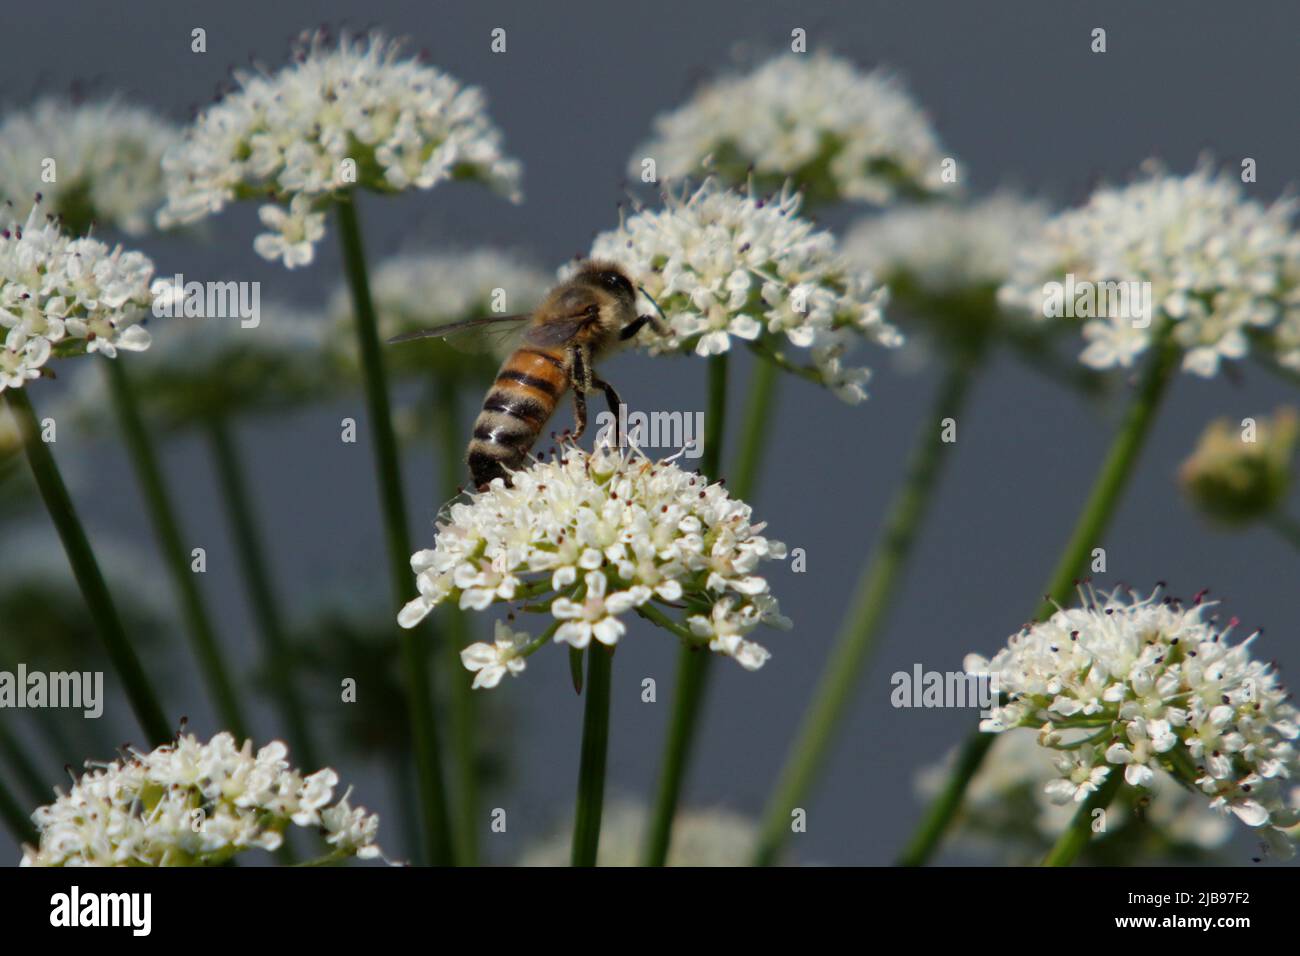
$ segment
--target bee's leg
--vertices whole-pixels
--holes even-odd
[[[575,345],[570,348],[570,382],[574,398],[576,428],[572,437],[575,441],[581,437],[585,430],[587,422],[586,393],[592,389],[592,378],[589,351],[584,345]]]
[[[585,430],[587,422],[587,412],[586,399],[583,392],[575,388],[573,393],[575,412],[575,429],[572,435],[572,439],[576,442],[583,434]]]
[[[616,447],[624,447],[625,437],[621,428],[622,416],[620,415],[621,399],[616,390],[608,383],[597,377],[592,376],[592,386],[600,389],[604,392],[608,406],[615,419],[615,431]]]
[[[639,316],[620,330],[619,336],[620,340],[626,340],[632,338],[648,322],[660,336],[666,337],[670,334],[670,330],[659,317],[647,314]]]

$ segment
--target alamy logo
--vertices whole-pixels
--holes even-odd
[[[599,427],[596,442],[613,446],[616,433],[624,438],[620,447],[632,446],[637,448],[680,449],[684,457],[694,459],[703,455],[704,412],[656,411],[648,413],[637,411],[629,413],[625,404],[619,404],[617,416],[609,411],[602,411],[596,417],[596,423]]]
[[[16,672],[0,671],[0,708],[65,708],[82,709],[85,718],[98,719],[103,713],[103,672],[56,672],[28,671],[24,663],[19,663]]]
[[[256,328],[260,323],[260,282],[213,281],[203,282],[194,281],[186,282],[183,275],[178,273],[169,279],[156,279],[151,288],[153,298],[152,313],[155,318],[238,318],[242,328]]]
[[[147,892],[124,893],[80,893],[78,885],[73,885],[69,893],[56,893],[51,898],[50,925],[56,927],[131,927],[134,936],[148,936],[151,931],[151,894]]]
[[[1102,318],[1131,320],[1134,328],[1145,328],[1150,325],[1152,314],[1152,290],[1150,282],[1135,280],[1113,281],[1077,281],[1072,273],[1067,273],[1064,282],[1050,281],[1043,285],[1043,314],[1045,318]]]
[[[896,708],[960,708],[980,707],[980,716],[988,719],[999,698],[999,674],[989,673],[924,671],[920,663],[915,663],[911,672],[899,671],[890,676],[894,689],[891,694],[891,705]]]

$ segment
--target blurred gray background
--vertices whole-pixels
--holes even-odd
[[[783,48],[793,26],[807,29],[810,49],[829,48],[868,68],[884,63],[899,70],[978,193],[1009,183],[1063,204],[1081,201],[1098,180],[1123,181],[1149,155],[1185,172],[1205,149],[1232,166],[1248,155],[1259,162],[1253,196],[1271,200],[1300,177],[1300,130],[1291,117],[1299,11],[1294,4],[788,3],[576,3],[304,2],[109,5],[71,0],[56,4],[12,4],[4,13],[7,53],[0,65],[0,106],[14,108],[45,92],[118,92],[181,121],[210,99],[231,65],[283,63],[288,41],[307,26],[379,26],[428,51],[434,64],[485,89],[508,151],[524,160],[526,203],[513,207],[480,188],[456,185],[361,203],[370,259],[420,244],[483,243],[523,249],[548,269],[587,247],[594,232],[615,224],[627,159],[657,113],[678,104],[711,72]],[[912,776],[962,737],[972,722],[968,712],[891,709],[889,675],[900,668],[957,669],[967,651],[993,652],[1031,611],[1115,427],[1118,402],[1092,406],[1000,354],[987,366],[960,426],[960,439],[877,657],[809,808],[809,830],[793,843],[799,860],[833,864],[887,864],[920,814]],[[784,380],[756,508],[774,536],[808,551],[808,573],[773,567],[772,586],[796,629],[765,639],[775,656],[758,674],[718,661],[686,803],[758,814],[801,715],[935,384],[934,369],[907,374],[878,349],[865,357],[878,371],[869,403],[851,408],[806,383]],[[1248,627],[1265,627],[1256,651],[1288,668],[1300,664],[1297,554],[1265,528],[1229,535],[1206,528],[1178,496],[1173,473],[1210,417],[1261,415],[1296,394],[1248,362],[1237,380],[1179,377],[1106,541],[1110,565],[1101,582],[1168,583],[1180,595],[1209,586]],[[349,402],[241,428],[281,590],[302,615],[326,588],[384,597],[382,534],[368,448],[338,443],[339,417],[365,418],[360,394]],[[569,687],[566,654],[549,647],[490,696],[508,752],[508,773],[484,804],[509,810],[509,832],[481,839],[492,861],[505,862],[569,817],[576,775],[582,704]],[[645,798],[655,781],[678,650],[672,639],[635,621],[616,658],[609,778],[611,796]],[[264,297],[322,305],[341,276],[333,224],[313,268],[289,272],[254,255],[255,209],[246,203],[213,220],[208,241],[151,238],[138,243],[167,275],[262,281]],[[189,539],[209,549],[205,589],[232,652],[250,667],[257,647],[204,447],[184,438],[166,446],[165,465],[181,497]],[[92,530],[153,545],[135,483],[114,435],[61,437],[56,451],[67,468],[93,477],[76,491]],[[624,355],[605,370],[632,406],[704,408],[704,363]],[[415,540],[431,544],[438,463],[418,449],[405,460]],[[166,690],[167,705],[204,735],[218,728],[183,649]],[[395,817],[385,773],[321,746],[362,803]],[[732,376],[733,428],[751,364],[739,355]],[[283,732],[265,705],[255,720],[259,740]],[[123,738],[135,731],[121,703],[105,718]],[[489,54],[489,31],[507,28],[508,54]],[[1089,31],[1107,28],[1109,53],[1089,53]],[[639,682],[656,677],[660,703],[640,703]],[[207,28],[207,55],[190,53],[190,29]],[[1231,854],[1245,864],[1255,848],[1242,837]],[[17,860],[16,847],[0,834],[0,861]],[[866,209],[826,219],[838,230]],[[474,397],[464,397],[466,432]]]

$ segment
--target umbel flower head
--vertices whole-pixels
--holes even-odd
[[[786,190],[769,200],[723,188],[708,179],[689,197],[667,193],[663,210],[642,210],[626,218],[619,228],[597,236],[590,257],[619,263],[652,298],[668,324],[669,336],[641,335],[636,339],[654,354],[680,352],[708,356],[729,351],[733,337],[745,341],[832,389],[842,399],[855,404],[865,398],[869,369],[845,366],[844,355],[862,339],[891,347],[901,344],[902,337],[881,315],[887,294],[866,272],[854,268],[838,250],[834,237],[798,215],[800,196]],[[809,351],[810,365],[794,366],[779,350],[786,344]]]
[[[282,302],[260,303],[254,324],[245,325],[240,317],[156,317],[151,320],[153,347],[135,366],[134,385],[149,398],[147,413],[151,420],[170,431],[249,413],[282,411],[342,390],[337,373],[320,360],[327,334],[322,316]],[[59,410],[88,426],[98,426],[112,407],[100,369],[87,368],[74,378]],[[172,294],[161,279],[154,284],[155,294],[164,300]],[[176,312],[181,312],[181,299],[177,299]]]
[[[89,238],[69,238],[56,219],[45,216],[39,201],[31,210],[24,224],[12,222],[0,230],[0,332],[5,336],[0,352],[0,390],[20,387],[39,376],[50,357],[95,352],[114,358],[119,350],[141,351],[150,345],[149,334],[139,323],[151,305],[150,282],[154,264],[145,256]]]
[[[552,626],[538,638],[499,625],[494,644],[475,644],[461,652],[466,668],[476,672],[475,687],[494,687],[504,675],[522,673],[525,659],[549,639],[581,650],[594,641],[613,647],[626,633],[625,616],[634,611],[659,617],[659,603],[687,607],[685,623],[665,620],[682,640],[731,657],[748,669],[758,669],[770,654],[748,636],[760,624],[788,626],[758,569],[762,561],[785,557],[785,545],[761,536],[764,525],[751,523],[751,508],[699,475],[684,471],[671,461],[653,462],[636,450],[628,452],[601,445],[591,454],[566,444],[553,459],[513,472],[511,487],[497,477],[486,490],[451,505],[447,519],[440,522],[434,547],[411,557],[420,595],[401,611],[398,622],[412,628],[443,601],[453,600],[463,609],[483,610],[499,602],[550,615]]]
[[[1042,859],[1068,826],[1077,806],[1053,802],[1044,788],[1059,776],[1051,754],[1036,742],[1035,734],[1023,730],[1000,735],[968,786],[951,835],[961,846],[1006,865],[1027,865]],[[1162,771],[1153,777],[1146,792],[1131,791],[1118,805],[1122,812],[1110,814],[1106,833],[1095,836],[1084,851],[1086,862],[1107,865],[1177,862],[1209,862],[1230,837],[1233,829],[1229,818],[1210,809],[1200,794],[1184,788]],[[951,774],[956,750],[919,772],[915,790],[928,801],[936,797]]]
[[[1281,848],[1290,846],[1278,838],[1300,820],[1290,789],[1300,768],[1293,743],[1298,733],[1296,713],[1271,666],[1250,657],[1255,634],[1235,646],[1228,641],[1236,619],[1223,628],[1207,613],[1214,604],[1197,600],[1189,607],[1157,590],[1145,599],[1121,588],[1105,595],[1084,590],[1082,607],[1058,610],[1048,621],[1027,626],[989,661],[973,654],[965,661],[966,672],[994,674],[1007,701],[980,724],[987,733],[1033,727],[1042,746],[1056,750],[1057,776],[1044,790],[1057,803],[1083,802],[1111,774],[1122,773],[1128,786],[1149,788],[1158,773],[1168,773],[1183,785],[1201,791],[1213,809],[1229,811]]]
[[[83,235],[93,226],[118,229],[134,237],[148,232],[163,201],[162,153],[179,135],[180,130],[151,111],[116,99],[88,102],[46,96],[27,109],[7,115],[0,124],[0,200],[24,209],[37,192],[44,194],[46,211],[59,217],[70,234]]]
[[[683,808],[675,817],[667,865],[683,867],[740,867],[748,864],[757,842],[757,828],[753,820],[723,808]],[[603,816],[597,862],[601,867],[631,867],[639,865],[649,816],[644,805],[630,802],[618,802],[606,808]],[[519,865],[527,867],[557,867],[570,865],[572,825],[528,848],[519,860]]]
[[[1295,408],[1283,407],[1270,419],[1265,416],[1247,426],[1221,418],[1210,423],[1202,434],[1195,451],[1182,465],[1179,475],[1183,491],[1198,509],[1212,519],[1230,525],[1240,525],[1269,515],[1284,501],[1290,487],[1292,465],[1300,423]]]
[[[964,341],[985,334],[992,323],[1004,317],[996,302],[997,289],[1007,280],[1020,250],[1039,233],[1048,217],[1047,205],[1007,191],[967,203],[939,202],[892,208],[856,223],[843,241],[845,256],[858,267],[888,285],[892,299],[908,317],[928,323],[941,338]]]
[[[404,253],[383,261],[375,269],[370,282],[381,341],[401,334],[468,319],[527,312],[542,300],[554,278],[519,256],[484,248],[440,251],[427,250]],[[484,347],[478,353],[454,350],[439,339],[431,338],[389,350],[384,356],[396,373],[462,377],[468,372],[494,373],[501,356],[492,355],[492,340],[473,343]],[[350,291],[340,288],[333,297],[329,311],[334,327],[330,340],[346,366],[357,367]],[[469,356],[481,354],[481,361]]]
[[[979,290],[995,290],[1008,279],[1018,254],[1041,230],[1049,215],[1046,204],[1007,191],[969,202],[939,202],[893,208],[858,221],[844,240],[845,255],[871,274],[888,283],[893,294],[903,286],[916,295],[940,300]]]
[[[810,204],[847,200],[885,204],[899,197],[937,192],[943,189],[940,147],[928,117],[893,75],[878,70],[865,75],[846,60],[820,53],[780,55],[748,73],[726,75],[704,86],[684,105],[655,119],[653,138],[639,149],[628,165],[633,176],[641,177],[644,159],[654,159],[658,178],[673,180],[713,173],[733,184],[743,184],[751,174],[764,191],[780,189],[788,178],[804,191]]]
[[[1216,374],[1222,360],[1242,358],[1249,352],[1251,336],[1276,327],[1277,358],[1292,367],[1300,367],[1300,240],[1290,226],[1296,203],[1288,199],[1267,206],[1246,197],[1238,178],[1214,171],[1204,162],[1187,176],[1171,175],[1149,162],[1141,179],[1124,188],[1099,188],[1084,206],[1056,215],[1037,239],[1026,245],[1002,294],[1003,301],[1040,318],[1060,312],[1084,319],[1083,334],[1088,343],[1080,361],[1094,368],[1129,367],[1148,348],[1165,323],[1172,323],[1172,341],[1183,351],[1183,370],[1208,378]]]
[[[345,34],[335,43],[325,32],[305,35],[294,48],[293,62],[275,73],[235,71],[235,90],[201,113],[179,143],[163,159],[168,201],[159,214],[160,225],[189,223],[218,212],[235,199],[270,197],[258,214],[269,231],[258,236],[253,246],[261,256],[291,268],[311,263],[315,245],[324,235],[324,212],[336,192],[359,187],[385,193],[431,188],[451,179],[479,179],[518,201],[519,163],[502,155],[500,131],[487,119],[484,94],[413,58],[402,58],[399,44],[375,32],[362,39]]]
[[[222,732],[204,744],[191,734],[146,753],[130,750],[120,759],[105,765],[91,765],[67,793],[31,815],[40,835],[39,847],[25,847],[21,866],[216,866],[247,849],[277,850],[290,824],[321,833],[332,857],[377,858],[378,816],[349,805],[348,795],[333,799],[339,776],[328,767],[305,777],[289,765],[286,745],[275,740],[254,753],[251,740],[239,746],[231,734]]]

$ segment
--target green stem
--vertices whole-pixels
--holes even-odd
[[[39,836],[34,825],[14,796],[5,785],[4,781],[0,778],[0,816],[18,844],[39,845]]]
[[[446,652],[445,666],[450,677],[450,716],[453,757],[456,769],[457,849],[461,865],[474,865],[477,858],[478,827],[477,744],[475,737],[475,704],[471,682],[467,679],[459,656],[460,650],[468,644],[468,624],[465,613],[451,601],[441,611],[442,626],[440,645]],[[442,471],[440,498],[450,499],[456,496],[464,481],[465,445],[460,432],[458,392],[454,382],[449,376],[439,376],[435,382],[434,417],[440,445],[439,454]]]
[[[755,492],[761,471],[762,457],[768,446],[771,432],[771,410],[774,405],[780,368],[773,362],[755,357],[745,414],[729,490],[732,497],[748,500]]]
[[[156,537],[181,605],[198,662],[224,727],[241,740],[247,737],[246,725],[231,676],[213,627],[184,543],[177,516],[151,439],[145,425],[123,360],[115,359],[103,361],[115,410],[122,428],[127,447],[151,517]]]
[[[1138,391],[1128,409],[1120,429],[1109,450],[1078,520],[1034,615],[1035,619],[1045,619],[1055,612],[1057,605],[1068,603],[1080,577],[1088,565],[1092,549],[1097,546],[1119,503],[1121,493],[1133,473],[1138,457],[1177,365],[1178,353],[1160,336],[1156,350],[1145,370]]]
[[[963,743],[952,772],[945,782],[943,788],[926,810],[920,822],[897,860],[897,865],[913,867],[924,865],[936,848],[945,831],[958,811],[966,788],[997,738],[997,734],[974,732]]]
[[[50,801],[53,794],[52,788],[41,773],[35,760],[18,739],[9,730],[3,721],[0,721],[0,750],[25,792],[26,798],[36,806]],[[46,717],[53,716],[47,713]]]
[[[1135,466],[1139,454],[1177,365],[1178,353],[1168,342],[1169,324],[1158,334],[1138,389],[1095,480],[1094,485],[1046,589],[1044,598],[1034,613],[1039,621],[1051,615],[1059,604],[1067,603],[1076,581],[1085,570],[1091,552],[1116,511],[1122,491]],[[966,789],[991,746],[994,735],[974,731],[964,745],[958,765],[925,815],[897,863],[915,867],[927,863],[959,808]]]
[[[1118,791],[1125,778],[1121,767],[1111,767],[1106,779],[1079,807],[1068,826],[1044,859],[1042,865],[1048,867],[1064,867],[1070,865],[1088,843],[1093,832],[1095,810],[1100,809],[1104,812]]]
[[[368,415],[373,434],[371,443],[379,488],[395,608],[405,603],[413,584],[409,561],[412,555],[399,464],[398,450],[392,422],[387,383],[368,277],[360,228],[353,198],[346,194],[335,203],[344,265],[351,293]],[[451,838],[427,660],[416,629],[401,631],[401,652],[412,723],[412,741],[421,800],[424,846],[428,860],[436,865],[455,863],[455,856]]]
[[[1285,540],[1300,551],[1300,521],[1281,511],[1275,511],[1266,518],[1266,523]]]
[[[609,731],[610,696],[613,649],[593,640],[588,649],[583,730],[571,860],[572,866],[596,866],[602,813]]]
[[[728,378],[728,355],[724,353],[710,357],[708,364],[708,405],[705,422],[705,430],[701,460],[701,471],[710,481],[718,479],[725,433]]]
[[[292,653],[272,583],[271,573],[235,440],[226,421],[217,415],[206,420],[206,430],[238,557],[239,570],[264,644],[264,651],[281,716],[288,728],[300,766],[312,769],[319,767],[304,708],[293,677],[291,663]]]
[[[124,629],[86,535],[49,448],[39,437],[39,426],[30,402],[23,389],[8,389],[5,394],[22,432],[28,438],[24,446],[36,483],[59,536],[77,582],[135,714],[150,744],[161,744],[173,737],[173,732]]]
[[[654,805],[651,812],[642,864],[648,866],[663,866],[667,858],[671,837],[671,831],[684,780],[707,682],[711,655],[684,645],[679,652],[675,697]],[[710,480],[717,479],[723,445],[727,395],[728,355],[724,353],[710,358],[708,368],[708,401],[700,471]]]
[[[849,612],[817,686],[799,732],[789,752],[765,814],[755,856],[756,865],[773,865],[790,834],[791,812],[807,798],[860,681],[893,598],[897,595],[919,529],[928,514],[949,444],[943,441],[944,419],[957,419],[965,401],[979,359],[975,352],[953,357],[930,414],[922,421],[903,484],[890,507],[882,536],[862,571]]]

